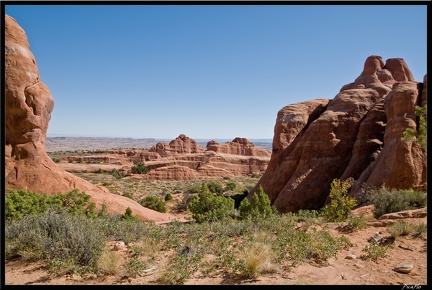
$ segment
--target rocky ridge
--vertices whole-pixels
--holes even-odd
[[[59,166],[70,172],[81,172],[83,163],[90,163],[86,170],[91,171],[99,170],[98,164],[104,164],[119,165],[118,169],[129,173],[136,162],[144,162],[149,171],[146,175],[141,175],[139,178],[163,180],[182,180],[202,178],[243,176],[252,175],[260,175],[264,173],[270,159],[271,151],[257,147],[251,142],[245,138],[236,137],[232,142],[228,142],[221,144],[213,140],[209,141],[206,149],[201,148],[197,142],[181,133],[177,138],[169,142],[159,142],[148,149],[121,149],[101,150],[93,153],[99,153],[86,156],[65,156],[60,159]]]
[[[360,204],[367,202],[366,189],[375,188],[385,184],[388,188],[424,188],[426,180],[426,152],[417,143],[401,141],[405,128],[418,128],[418,119],[414,114],[416,105],[426,106],[427,74],[423,83],[415,81],[405,61],[400,58],[391,58],[384,63],[380,56],[373,55],[366,59],[362,73],[351,83],[343,86],[338,94],[332,99],[317,99],[286,106],[278,112],[274,132],[272,155],[266,171],[248,197],[250,199],[260,185],[268,195],[273,205],[281,212],[294,212],[300,209],[319,209],[327,202],[332,179],[351,180],[353,183],[349,194],[357,199]]]

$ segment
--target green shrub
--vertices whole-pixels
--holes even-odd
[[[123,176],[118,169],[112,169],[111,174],[113,176],[117,179],[121,179]]]
[[[164,200],[167,201],[174,199],[173,198],[171,194],[169,192],[167,195],[166,193]]]
[[[223,193],[223,189],[222,185],[218,182],[214,181],[209,181],[211,182],[207,182],[207,186],[208,188],[211,193],[215,193],[220,194],[218,193]]]
[[[240,219],[245,219],[249,218],[254,219],[264,219],[269,217],[276,211],[272,207],[269,199],[267,194],[266,194],[260,185],[256,193],[252,197],[251,201],[245,198],[241,202],[239,207],[239,211]]]
[[[366,253],[364,254],[363,254],[359,257],[363,260],[371,260],[377,262],[379,258],[381,258],[385,257],[388,247],[389,246],[382,246],[378,244],[375,240],[371,239],[369,242],[369,244],[364,247],[362,251]]]
[[[325,206],[322,210],[321,214],[327,221],[332,222],[336,222],[345,221],[353,208],[357,205],[357,201],[354,198],[350,198],[347,194],[351,184],[349,180],[342,181],[338,179],[334,179],[331,185],[330,196],[331,202]]]
[[[159,212],[164,213],[166,212],[166,203],[156,196],[145,196],[140,202],[141,205],[145,207]]]
[[[189,210],[192,212],[192,216],[198,223],[207,222],[211,222],[225,219],[230,218],[234,210],[234,200],[226,197],[213,195],[209,190],[202,192],[192,198],[188,205]]]
[[[415,109],[415,114],[419,119],[417,130],[412,128],[408,128],[403,132],[403,136],[401,139],[402,141],[413,142],[417,142],[420,146],[421,148],[426,149],[427,149],[427,105],[426,105],[422,107],[420,106],[416,106]]]
[[[141,162],[135,162],[131,169],[131,173],[136,174],[144,174],[148,173],[148,169],[145,165],[144,162],[140,161]]]
[[[224,191],[234,191],[237,187],[236,183],[232,182],[230,182],[226,184],[225,187]]]
[[[372,191],[371,196],[371,202],[374,206],[374,217],[378,218],[384,214],[425,207],[427,203],[427,196],[426,192],[400,189],[390,189],[383,185],[380,189]]]
[[[139,220],[139,218],[138,217],[133,215],[132,212],[131,208],[130,207],[126,207],[128,208],[126,209],[124,214],[122,215],[122,219],[127,220]]]
[[[64,194],[59,193],[54,195],[48,196],[45,194],[40,194],[20,189],[22,190],[9,190],[5,196],[5,211],[6,219],[11,219],[20,218],[26,215],[33,214],[38,214],[46,212],[50,208],[54,208],[58,209],[62,208],[66,208],[70,214],[83,214],[92,217],[96,216],[95,208],[95,204],[90,201],[90,196],[81,191],[81,193],[76,189]]]

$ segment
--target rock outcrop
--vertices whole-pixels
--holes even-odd
[[[213,151],[217,153],[232,154],[236,155],[249,156],[253,156],[270,157],[271,153],[267,150],[263,149],[264,148],[255,147],[255,144],[251,142],[245,138],[237,137],[231,141],[224,144],[220,144],[216,141],[212,140],[207,143],[207,151]]]
[[[48,87],[41,81],[35,58],[31,51],[25,32],[12,17],[5,15],[5,70],[6,74],[5,81],[5,128],[6,132],[5,153],[5,189],[24,189],[39,193],[53,194],[58,193],[64,193],[77,189],[91,195],[91,199],[99,208],[103,204],[107,205],[108,211],[123,214],[129,206],[132,210],[133,214],[138,216],[144,221],[170,221],[174,216],[157,212],[143,207],[138,203],[128,198],[110,193],[105,187],[96,186],[91,183],[63,170],[47,156],[45,142],[48,126],[54,106],[54,102]]]
[[[166,157],[178,154],[186,154],[201,153],[204,151],[195,140],[192,139],[181,133],[177,138],[168,143],[166,142],[160,142],[150,148],[149,152],[154,152],[158,153],[162,157]]]
[[[148,149],[137,149],[129,150],[125,149],[117,150],[105,150],[96,155],[78,156],[65,156],[60,159],[59,165],[70,172],[79,172],[83,170],[82,163],[90,163],[86,170],[93,171],[101,169],[94,164],[97,163],[108,165],[122,165],[125,170],[129,171],[135,162],[143,161],[149,172],[145,175],[141,175],[139,178],[163,180],[184,180],[200,178],[209,178],[244,176],[259,175],[263,174],[266,169],[272,152],[263,148],[255,147],[255,144],[244,138],[236,137],[233,141],[220,144],[215,141],[209,141],[206,150],[202,149],[196,141],[182,134],[170,142],[160,142]],[[77,162],[75,171],[74,165],[68,162]]]
[[[319,99],[286,106],[278,112],[274,132],[272,156],[266,171],[258,183],[248,196],[250,200],[258,186],[262,186],[274,206],[281,212],[294,212],[300,209],[319,209],[327,202],[332,180],[337,178],[344,180],[350,179],[354,181],[349,194],[357,198],[360,203],[367,201],[363,189],[379,187],[384,184],[391,188],[410,188],[425,182],[426,174],[426,153],[416,142],[407,142],[400,140],[406,127],[415,128],[419,125],[414,112],[416,105],[423,105],[427,103],[425,90],[427,77],[424,77],[424,84],[415,81],[405,61],[399,58],[388,59],[385,64],[379,56],[369,56],[365,62],[363,71],[355,81],[342,87],[339,93],[331,100]]]

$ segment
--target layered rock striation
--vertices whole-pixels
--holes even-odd
[[[258,175],[262,175],[267,167],[271,155],[270,151],[262,148],[256,147],[254,143],[245,138],[236,137],[233,141],[220,144],[213,140],[208,142],[206,149],[201,148],[197,142],[181,133],[177,138],[169,142],[160,142],[148,149],[137,149],[129,150],[125,149],[115,150],[107,150],[100,153],[104,154],[85,156],[68,156],[62,157],[60,165],[69,171],[73,171],[73,165],[66,162],[79,162],[75,169],[80,172],[82,168],[79,164],[86,163],[97,163],[117,165],[123,165],[124,171],[130,171],[135,162],[144,162],[149,171],[146,175],[140,176],[140,178],[163,180],[184,180],[200,178],[209,178],[243,176]]]
[[[332,179],[352,180],[353,184],[349,194],[358,199],[360,204],[367,201],[365,189],[376,188],[385,185],[391,188],[411,188],[426,183],[426,152],[416,142],[406,142],[401,140],[405,128],[417,128],[418,121],[414,113],[416,105],[427,105],[426,92],[426,75],[423,83],[416,82],[405,61],[400,58],[388,59],[385,64],[381,57],[373,55],[366,59],[362,73],[351,83],[343,86],[338,94],[332,99],[318,99],[285,106],[278,112],[274,132],[272,155],[267,169],[258,183],[248,196],[249,200],[261,185],[274,206],[281,212],[293,212],[303,209],[319,209],[327,202]]]

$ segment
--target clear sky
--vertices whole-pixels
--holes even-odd
[[[404,58],[416,80],[422,82],[427,68],[427,5],[363,5],[290,5],[161,5],[113,5],[60,5],[56,5],[6,5],[5,10],[25,30],[43,82],[49,87],[55,103],[47,136],[117,137],[174,139],[182,133],[194,139],[272,138],[277,112],[286,105],[319,98],[334,98],[342,86],[353,81],[361,74],[366,57],[379,54],[385,61],[390,58]]]

